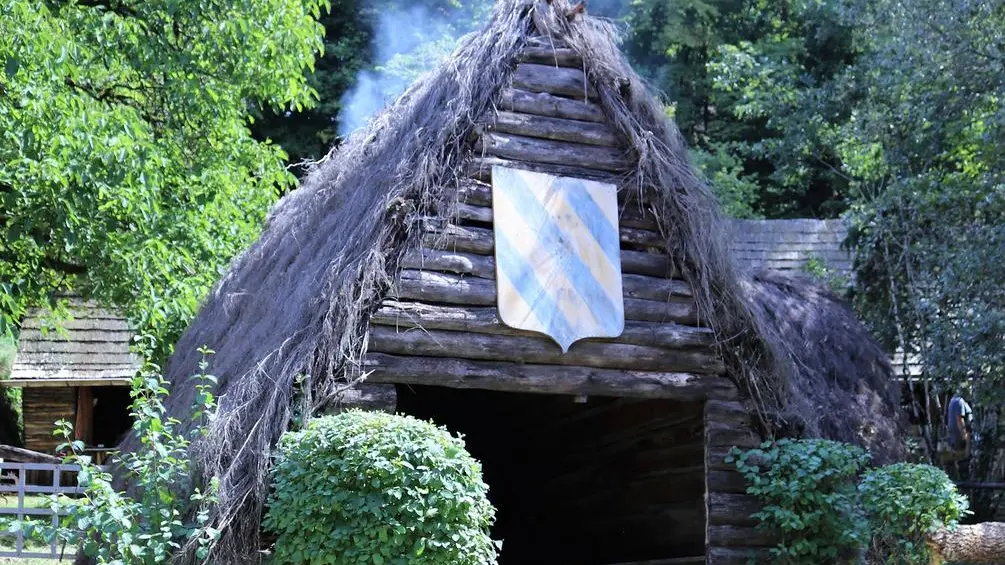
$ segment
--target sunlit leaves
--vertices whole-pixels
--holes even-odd
[[[169,0],[135,2],[42,4],[20,0],[0,0],[0,61],[5,71],[0,77],[0,267],[5,305],[0,311],[0,332],[9,333],[26,306],[50,303],[54,291],[73,290],[124,306],[140,327],[154,331],[171,342],[231,257],[250,243],[275,196],[294,181],[285,168],[285,155],[277,146],[254,141],[248,130],[248,111],[255,106],[308,106],[316,98],[304,75],[321,48],[321,29],[315,18],[324,1],[245,0],[241,1]]]

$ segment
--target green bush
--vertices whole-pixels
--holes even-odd
[[[281,440],[273,470],[273,489],[263,528],[278,535],[275,545],[275,562],[284,564],[395,565],[482,565],[494,563],[498,547],[488,536],[495,512],[487,498],[487,487],[482,480],[480,464],[466,452],[462,441],[453,437],[444,429],[410,417],[358,411],[312,419],[303,430],[286,433]]]
[[[872,530],[872,542],[870,548],[870,563],[921,565],[929,563],[930,552],[925,540],[926,534],[942,526],[955,526],[960,518],[968,512],[966,498],[959,494],[954,484],[944,471],[928,465],[901,463],[871,470],[864,474],[859,485],[860,498]]]
[[[734,448],[728,461],[732,461],[747,481],[749,494],[756,495],[764,505],[763,510],[752,516],[761,521],[758,527],[776,532],[781,542],[771,550],[776,563],[787,565],[816,565],[820,563],[855,563],[858,559],[867,539],[866,522],[857,500],[856,478],[870,457],[861,448],[827,440],[793,440],[783,439],[746,452]]]

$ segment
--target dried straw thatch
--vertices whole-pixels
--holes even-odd
[[[652,96],[618,51],[613,26],[590,17],[567,21],[568,1],[533,4],[526,0],[501,0],[483,30],[466,38],[450,60],[415,84],[404,96],[314,169],[301,188],[285,198],[274,210],[260,239],[233,263],[176,349],[165,371],[173,386],[168,408],[173,414],[186,414],[195,393],[188,377],[198,371],[200,345],[215,349],[209,370],[219,378],[220,409],[208,436],[192,449],[202,480],[218,477],[220,499],[212,520],[224,532],[212,559],[218,563],[252,563],[260,560],[256,550],[261,511],[267,492],[271,448],[296,414],[312,414],[336,401],[341,389],[358,377],[368,318],[397,271],[399,258],[419,240],[419,218],[451,198],[461,163],[471,155],[471,137],[477,118],[492,108],[499,91],[509,81],[514,57],[539,29],[563,40],[582,54],[587,74],[598,90],[604,112],[637,157],[637,168],[626,174],[621,190],[638,190],[655,210],[670,252],[694,290],[704,324],[714,329],[730,372],[754,402],[767,427],[797,422],[810,434],[830,431],[829,424],[811,415],[817,409],[805,387],[827,386],[826,377],[794,368],[786,341],[790,332],[771,315],[777,309],[748,306],[747,298],[789,296],[780,290],[764,295],[742,286],[731,265],[716,200],[691,170],[679,132],[665,117],[663,106]],[[812,336],[805,324],[796,323],[797,335]],[[806,379],[805,386],[787,382],[790,375]],[[848,338],[864,337],[857,326]]]

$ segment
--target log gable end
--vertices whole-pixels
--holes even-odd
[[[492,167],[496,165],[617,184],[636,159],[605,118],[578,54],[560,42],[533,39],[517,58],[511,82],[499,95],[496,107],[479,120],[478,134],[462,180],[437,217],[427,219],[419,246],[403,257],[396,283],[371,319],[365,367],[368,383],[422,384],[507,391],[694,400],[735,395],[735,387],[727,378],[710,329],[701,325],[692,290],[675,269],[653,216],[627,191],[619,193],[621,258],[626,328],[618,338],[579,341],[565,354],[546,336],[511,328],[501,323],[497,312],[491,183]]]

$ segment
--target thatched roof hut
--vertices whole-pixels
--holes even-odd
[[[209,436],[193,450],[202,476],[220,478],[220,500],[214,518],[224,533],[215,555],[217,563],[256,563],[259,518],[267,492],[271,448],[296,414],[314,414],[356,401],[396,403],[397,410],[435,420],[465,434],[471,452],[482,460],[499,514],[496,536],[505,539],[503,563],[611,563],[673,558],[675,562],[742,563],[749,548],[767,542],[750,528],[751,501],[722,457],[731,445],[750,446],[772,433],[826,434],[873,447],[881,457],[895,457],[896,404],[886,392],[889,364],[844,306],[804,281],[743,277],[734,270],[716,201],[689,165],[679,133],[619,51],[610,25],[575,13],[567,1],[500,0],[487,26],[464,40],[452,59],[416,83],[401,98],[317,167],[299,189],[276,206],[260,239],[233,264],[178,345],[166,371],[172,383],[171,411],[185,415],[194,394],[188,376],[198,371],[200,345],[215,349],[209,370],[219,378],[220,410]],[[546,336],[505,323],[496,299],[512,281],[500,258],[501,234],[500,177],[515,171],[539,172],[592,189],[616,186],[615,250],[602,256],[618,267],[613,312],[624,319],[615,336],[577,341],[567,351]]]

